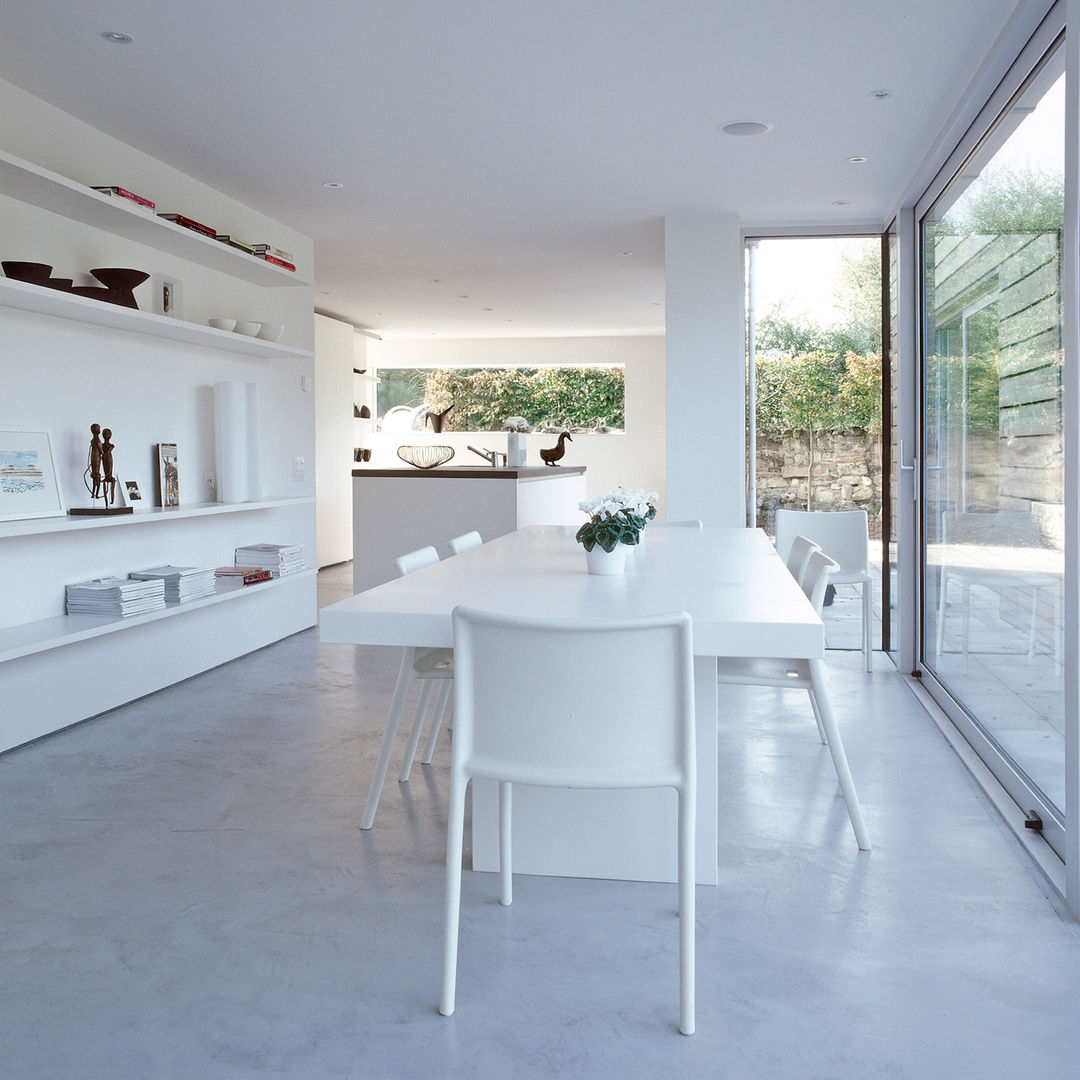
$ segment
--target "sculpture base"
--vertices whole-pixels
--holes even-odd
[[[133,507],[127,506],[113,506],[111,507],[75,507],[69,508],[68,513],[71,516],[104,516],[122,514],[129,514],[133,512]]]

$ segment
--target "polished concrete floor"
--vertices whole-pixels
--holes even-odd
[[[7,1080],[207,1080],[250,1077],[350,1080],[393,1078],[909,1078],[1075,1078],[1080,1032],[1080,928],[1057,911],[1021,852],[943,739],[883,658],[867,676],[856,652],[830,654],[831,689],[874,843],[872,853],[857,852],[830,764],[802,693],[723,688],[720,722],[720,885],[698,888],[697,1035],[678,1035],[674,886],[520,877],[511,909],[500,908],[490,875],[465,874],[457,1013],[438,1016],[447,746],[405,786],[389,780],[374,831],[356,828],[396,669],[397,650],[321,645],[312,630],[0,759],[4,836],[0,1075]],[[346,566],[319,576],[327,599],[349,592]]]

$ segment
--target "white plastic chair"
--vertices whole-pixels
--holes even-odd
[[[450,539],[449,546],[453,554],[456,555],[475,547],[481,546],[483,542],[480,534],[476,531],[471,531],[460,536]]]
[[[451,1016],[455,1006],[464,814],[467,784],[475,776],[499,782],[500,900],[506,906],[512,901],[511,826],[512,783],[570,788],[675,788],[678,794],[678,876],[680,984],[680,1030],[686,1035],[694,1032],[694,978],[696,774],[691,621],[686,613],[623,620],[521,617],[502,615],[458,607],[453,613],[456,666],[455,715],[447,843],[444,957],[440,1013]]]
[[[860,584],[862,607],[862,642],[866,671],[872,671],[872,659],[873,587],[870,569],[867,513],[861,510],[815,512],[777,509],[775,525],[777,551],[785,563],[794,538],[801,535],[818,544],[824,553],[836,561],[840,567],[831,580],[831,585]]]
[[[403,649],[402,659],[367,799],[360,824],[362,830],[372,827],[407,695],[414,680],[422,683],[399,778],[400,782],[407,782],[427,712],[431,704],[435,683],[442,683],[433,711],[433,726],[422,761],[427,765],[431,761],[435,743],[449,699],[454,671],[452,650],[441,648],[422,648],[409,646]],[[437,563],[439,558],[436,548],[429,546],[401,556],[394,561],[400,577]]]
[[[792,542],[786,560],[786,567],[801,587],[810,554],[815,550],[820,550],[818,545],[804,536],[796,536]]]
[[[858,846],[862,850],[871,850],[871,844],[840,735],[826,691],[823,660],[794,658],[752,658],[720,657],[717,662],[717,681],[722,684],[804,689],[808,692],[821,740],[829,749]],[[826,587],[838,565],[817,547],[809,555],[801,587],[820,616]]]
[[[689,520],[666,521],[653,521],[648,524],[647,528],[687,528],[699,530],[703,528],[703,522],[699,519],[687,519]]]

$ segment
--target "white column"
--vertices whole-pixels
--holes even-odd
[[[665,220],[666,342],[666,516],[671,519],[700,518],[708,525],[741,526],[745,520],[745,381],[744,292],[740,222],[736,214],[698,217],[670,217]]]

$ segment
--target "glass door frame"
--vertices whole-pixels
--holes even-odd
[[[923,273],[925,220],[935,202],[985,140],[1001,115],[1055,48],[1064,48],[1067,80],[1064,331],[1065,369],[1071,373],[1064,396],[1066,554],[1065,559],[1065,656],[1078,656],[1077,581],[1077,508],[1077,435],[1080,394],[1077,387],[1077,327],[1078,235],[1076,206],[1078,173],[1076,123],[1080,110],[1077,106],[1077,78],[1080,56],[1074,31],[1063,43],[1065,12],[1061,4],[1050,13],[1022,51],[962,139],[914,207],[914,272],[917,276],[918,315],[915,321],[915,414],[918,454],[916,477],[920,491],[926,491],[927,449],[923,418],[925,414],[926,296]],[[998,746],[921,663],[934,636],[927,634],[925,572],[926,500],[917,495],[914,522],[917,555],[915,641],[916,670],[929,693],[1015,803],[1015,811],[1003,810],[1013,829],[1022,835],[1025,812],[1032,809],[1044,819],[1042,837],[1065,866],[1066,900],[1073,913],[1080,912],[1080,839],[1078,827],[1077,789],[1080,734],[1077,721],[1080,686],[1076,664],[1065,666],[1066,766],[1066,811],[1063,818],[1032,789]]]

